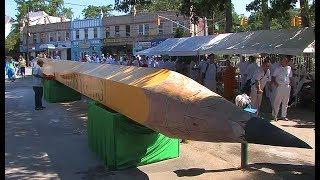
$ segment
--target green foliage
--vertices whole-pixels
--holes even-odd
[[[183,28],[179,27],[177,28],[176,29],[174,35],[175,38],[180,38],[186,36],[187,36],[187,35]]]
[[[112,10],[112,5],[102,6],[94,6],[91,5],[87,6],[84,10],[83,8],[82,14],[83,14],[85,18],[95,18],[100,15],[101,9],[104,15],[105,16],[111,15],[110,14],[110,13],[113,9]]]
[[[10,33],[5,40],[5,50],[7,54],[8,52],[8,55],[12,56],[17,53],[19,53],[20,49],[20,35],[19,31],[18,31],[16,26],[14,27],[12,28],[14,28]]]
[[[132,6],[135,5],[139,7],[136,9],[142,9],[147,5],[151,3],[151,0],[115,0],[115,5],[114,9],[119,11],[126,12],[126,13],[130,11],[131,11]]]
[[[65,8],[64,5],[64,0],[31,0],[27,1],[23,0],[14,0],[17,4],[17,11],[16,18],[19,22],[23,17],[25,17],[28,11],[28,6],[30,11],[35,11],[33,12],[39,11],[43,11],[52,16],[64,16],[68,18],[71,18],[73,13],[71,8]]]

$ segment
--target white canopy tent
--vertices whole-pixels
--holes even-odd
[[[248,32],[238,33],[233,33],[228,35],[221,40],[216,43],[209,43],[203,46],[201,50],[202,54],[212,54],[210,53],[219,54],[253,54],[257,53],[278,54],[296,55],[301,54],[306,47],[315,40],[314,28],[310,27],[309,28],[291,29],[269,30],[264,30]]]
[[[194,56],[199,55],[199,50],[203,45],[208,43],[210,40],[214,39],[215,36],[195,36],[193,37],[189,37],[170,50],[166,53],[170,56]]]
[[[172,38],[168,39],[156,46],[137,53],[137,54],[152,55],[188,56],[202,55],[207,54],[255,54],[259,53],[276,54],[298,55],[302,53],[308,45],[310,45],[315,39],[314,27],[306,27],[308,28],[292,29],[268,30],[255,31],[236,33],[228,33],[215,36],[200,36],[180,38]]]

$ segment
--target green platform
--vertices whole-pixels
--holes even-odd
[[[106,166],[110,169],[121,169],[148,164],[168,159],[179,157],[179,140],[167,137],[150,129],[138,124],[124,116],[105,107],[95,102],[90,102],[88,109],[88,120],[87,129],[89,148],[105,161]]]
[[[69,102],[74,101],[81,100],[81,95],[80,93],[76,91],[57,81],[53,80],[45,80],[44,85],[44,100],[50,103],[54,103]]]

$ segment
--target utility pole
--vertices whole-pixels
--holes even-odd
[[[26,60],[27,58],[26,62],[28,65],[30,60],[29,55],[29,6],[28,4],[27,11],[27,17],[26,15],[27,19],[27,24],[26,28],[27,34],[26,39],[27,37],[26,41],[27,47],[27,53]]]

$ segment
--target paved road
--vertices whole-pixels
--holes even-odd
[[[181,154],[179,158],[121,171],[108,171],[103,164],[88,148],[86,133],[86,122],[87,118],[86,111],[87,106],[85,101],[55,104],[44,104],[47,108],[43,111],[33,111],[33,92],[30,86],[31,78],[17,79],[14,83],[6,81],[5,101],[5,179],[64,179],[68,180],[77,179],[314,179],[315,150],[254,145],[249,144],[249,158],[250,168],[246,170],[239,170],[240,158],[240,145],[229,143],[211,143],[190,141],[186,144],[181,144]],[[315,146],[314,135],[314,113],[297,109],[289,114],[295,120],[288,122],[280,121],[274,124],[294,134],[307,142],[313,147]]]

